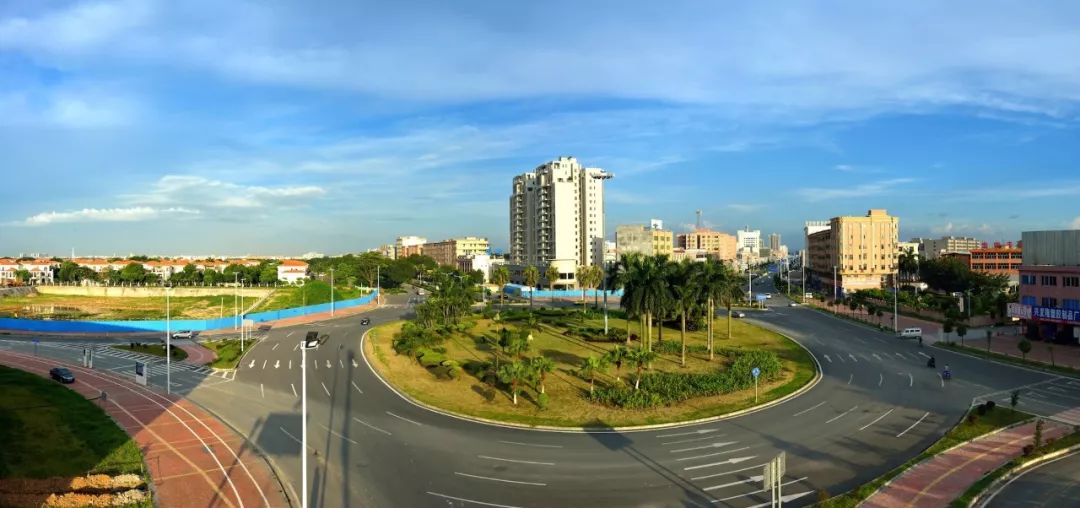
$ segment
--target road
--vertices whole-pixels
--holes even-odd
[[[300,375],[298,341],[308,329],[325,334],[327,342],[308,357],[310,481],[312,506],[717,506],[750,507],[769,502],[760,489],[761,466],[782,450],[788,454],[788,467],[782,490],[787,504],[798,507],[816,502],[819,489],[835,495],[877,476],[918,454],[957,422],[974,398],[1008,399],[1008,391],[1021,386],[1053,394],[1076,381],[934,349],[940,365],[950,364],[956,376],[947,382],[924,364],[931,349],[803,307],[790,308],[781,296],[769,301],[768,311],[748,311],[747,319],[788,335],[808,347],[822,367],[823,378],[812,390],[786,403],[733,419],[656,431],[618,432],[547,432],[477,424],[418,408],[389,390],[369,368],[359,352],[367,327],[359,324],[361,317],[369,317],[375,325],[408,313],[405,295],[387,297],[386,306],[364,314],[303,326],[271,330],[249,353],[233,379],[196,372],[173,375],[174,387],[248,435],[269,456],[295,493],[299,493]],[[1066,410],[1053,401],[1024,396],[1023,409],[1048,415]],[[755,292],[775,291],[768,282],[755,282]],[[49,355],[65,351],[64,347],[45,347]],[[114,364],[101,356],[104,369]]]
[[[988,504],[989,508],[1019,508],[1030,507],[1063,508],[1076,506],[1080,495],[1080,453],[1075,453],[1051,462],[1046,463],[1018,477],[992,498]]]

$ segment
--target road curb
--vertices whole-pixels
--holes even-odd
[[[1080,375],[1060,372],[1049,369],[1044,369],[1031,366],[1007,362],[994,358],[990,358],[970,353],[945,346],[937,346],[941,342],[936,342],[930,347],[936,347],[943,350],[966,356],[972,358],[1001,365],[1043,374],[1065,378],[1080,379]],[[962,348],[967,348],[967,346],[958,346]]]
[[[362,356],[368,368],[382,384],[399,397],[417,407],[449,417],[465,421],[506,428],[547,432],[576,433],[590,434],[636,432],[671,429],[732,419],[754,413],[779,405],[802,395],[817,385],[823,377],[823,371],[820,363],[810,350],[797,341],[786,335],[770,330],[793,342],[805,351],[812,359],[816,368],[815,376],[811,381],[799,389],[774,401],[726,414],[686,421],[662,424],[622,427],[613,427],[609,429],[593,429],[578,427],[561,427],[541,425],[529,425],[495,420],[463,414],[437,407],[416,399],[410,395],[398,390],[382,377],[371,364],[364,348],[370,328],[362,335],[360,344]]]
[[[972,499],[970,507],[982,508],[989,504],[997,494],[1006,488],[1011,483],[1025,474],[1041,466],[1070,456],[1080,451],[1080,445],[1073,446],[1042,456],[1024,462],[1016,466],[994,481]]]

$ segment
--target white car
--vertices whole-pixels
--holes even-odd
[[[792,302],[788,305],[791,307],[797,307],[800,305],[796,302]]]
[[[183,331],[179,331],[172,334],[172,339],[189,339],[193,338],[194,334],[192,331],[185,330]]]
[[[774,296],[770,293],[766,293],[765,295],[766,299],[772,299],[772,296]]]
[[[746,316],[747,315],[743,312],[739,311],[735,311],[732,313],[732,317],[737,318],[745,318]]]

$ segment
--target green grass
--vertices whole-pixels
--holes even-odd
[[[235,369],[239,363],[243,355],[241,351],[241,342],[237,339],[228,339],[226,340],[200,342],[201,345],[213,351],[217,354],[217,359],[208,364],[209,367],[223,369]],[[247,341],[245,352],[254,345],[254,341]]]
[[[550,403],[546,409],[539,408],[537,387],[529,385],[515,407],[506,391],[494,389],[466,372],[456,379],[439,379],[410,356],[397,354],[390,345],[402,322],[385,323],[372,330],[365,344],[365,350],[382,376],[417,400],[455,412],[491,419],[529,425],[581,427],[629,426],[667,423],[722,415],[755,406],[752,389],[711,397],[699,397],[675,404],[644,409],[623,409],[587,401],[588,383],[575,374],[584,357],[604,355],[615,343],[587,342],[575,336],[564,334],[566,327],[603,327],[602,315],[592,314],[584,319],[563,317],[550,319],[534,331],[528,356],[543,355],[556,363],[545,384]],[[782,336],[739,320],[733,320],[733,338],[726,339],[726,319],[716,320],[716,348],[736,351],[756,349],[770,350],[780,357],[784,369],[778,381],[761,386],[759,403],[764,403],[790,394],[815,379],[816,368],[810,355],[798,345]],[[520,322],[494,321],[473,316],[476,324],[466,331],[453,333],[444,344],[446,357],[462,364],[471,361],[490,361],[494,352],[484,341],[495,336],[502,325],[515,330],[525,325]],[[703,352],[688,353],[687,368],[680,367],[677,354],[662,354],[652,369],[669,372],[705,372],[726,367],[731,359],[719,352],[712,362]],[[635,371],[625,364],[619,373],[612,368],[597,377],[597,386],[612,386],[630,381]],[[705,344],[705,332],[688,332],[688,349]],[[664,341],[679,342],[678,329],[665,328]],[[625,329],[626,321],[613,316],[609,322],[612,328]],[[631,325],[631,333],[641,335],[636,323]],[[507,361],[506,356],[500,352],[500,362]],[[653,341],[657,340],[655,327]]]
[[[56,382],[22,371],[0,366],[0,444],[0,478],[46,478],[56,476],[72,476],[89,473],[118,474],[131,473],[143,475],[143,457],[136,443],[95,403]]]
[[[854,508],[890,480],[896,477],[909,468],[949,448],[1004,427],[1032,418],[1030,414],[998,406],[993,410],[978,418],[974,423],[969,423],[966,417],[936,442],[916,457],[871,481],[866,483],[847,493],[824,500],[814,505],[820,508]],[[969,413],[975,413],[973,408]]]
[[[166,315],[165,297],[114,297],[35,294],[0,299],[0,317],[16,317],[36,319],[44,318],[61,319],[111,320],[149,320],[164,319]],[[231,314],[234,307],[233,295],[210,295],[194,297],[173,297],[169,299],[169,312],[173,319],[198,319],[215,318],[222,314]],[[253,303],[254,299],[246,298],[247,303]]]
[[[164,358],[165,356],[165,346],[162,344],[134,344],[134,348],[130,343],[129,345],[115,345],[110,347],[120,350],[148,354]],[[172,353],[172,360],[181,361],[187,358],[188,354],[181,348],[174,346]]]
[[[933,346],[959,351],[989,359],[1039,370],[1057,373],[1076,377],[1080,377],[1080,370],[1065,366],[1055,365],[1051,365],[1041,362],[1014,357],[991,351],[987,351],[984,349],[967,346],[962,346],[957,342],[946,343],[938,342]]]
[[[950,508],[967,508],[975,497],[985,491],[990,485],[1016,468],[1026,461],[1080,444],[1080,429],[1070,434],[1043,446],[1029,456],[1016,458],[1003,465],[987,474],[969,488],[959,497],[950,503]]]
[[[276,288],[273,293],[251,312],[258,312],[276,310],[327,303],[331,302],[331,294],[329,285],[320,281],[310,281],[302,286],[287,286]],[[365,293],[359,289],[341,287],[337,286],[334,290],[333,296],[335,301],[339,301],[358,298]]]

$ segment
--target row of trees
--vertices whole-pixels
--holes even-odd
[[[686,332],[688,319],[706,317],[708,330],[707,343],[710,361],[714,356],[714,320],[717,306],[725,306],[728,312],[727,337],[731,336],[732,306],[745,297],[741,277],[726,264],[712,260],[697,262],[686,260],[679,262],[670,261],[666,256],[646,256],[638,254],[628,254],[619,260],[613,273],[613,287],[622,287],[624,292],[619,305],[627,312],[627,333],[629,337],[629,322],[632,317],[638,319],[643,338],[642,349],[652,351],[652,329],[654,320],[659,320],[658,340],[662,340],[663,320],[676,317],[680,322],[681,340],[681,364],[685,367],[686,353]]]

